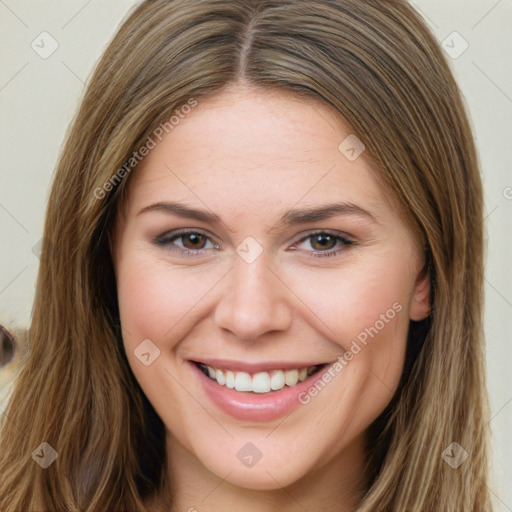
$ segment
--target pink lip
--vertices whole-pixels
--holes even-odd
[[[268,422],[289,414],[295,409],[300,406],[299,395],[307,390],[313,381],[319,379],[324,371],[328,370],[328,366],[293,387],[285,387],[278,391],[273,391],[266,394],[260,394],[241,392],[220,385],[215,381],[207,377],[194,363],[190,363],[192,370],[200,381],[205,392],[213,403],[224,412],[237,419],[247,421]]]

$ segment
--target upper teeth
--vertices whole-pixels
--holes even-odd
[[[299,369],[263,371],[252,375],[246,372],[230,371],[226,371],[214,368],[208,365],[201,364],[201,368],[205,369],[210,378],[214,380],[219,384],[238,391],[260,393],[265,393],[282,389],[285,385],[289,386],[293,386],[304,380],[318,369],[318,365]]]

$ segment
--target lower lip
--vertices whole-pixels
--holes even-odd
[[[210,400],[223,411],[235,418],[247,421],[269,422],[290,414],[293,410],[302,405],[299,399],[300,394],[306,391],[314,381],[321,379],[322,373],[328,369],[327,367],[309,377],[305,380],[292,387],[285,386],[282,390],[261,394],[246,392],[239,392],[221,385],[204,374],[194,363],[190,363]]]

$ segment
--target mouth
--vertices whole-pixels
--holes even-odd
[[[279,391],[286,387],[293,388],[319,372],[329,364],[327,363],[321,364],[317,364],[305,367],[286,369],[274,369],[266,371],[260,371],[253,373],[231,369],[222,369],[197,361],[191,361],[205,376],[219,385],[242,393],[269,394]]]

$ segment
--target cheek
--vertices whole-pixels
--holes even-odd
[[[193,404],[181,403],[183,396],[181,385],[173,378],[176,368],[169,364],[169,358],[181,340],[187,333],[187,314],[192,315],[201,299],[207,292],[200,279],[193,279],[182,269],[173,271],[167,263],[149,257],[145,251],[132,248],[120,262],[117,268],[117,291],[124,346],[130,368],[146,396],[160,416],[178,432],[182,426],[181,422],[174,419],[180,417],[180,411],[194,408]],[[149,365],[145,365],[139,356],[146,351],[150,353]],[[191,286],[191,282],[198,283],[198,286]]]
[[[219,271],[204,270],[200,271],[196,268],[172,268],[167,262],[148,257],[143,251],[134,251],[119,265],[117,287],[119,306],[125,341],[130,344],[139,343],[144,339],[148,338],[164,349],[172,349],[174,344],[179,340],[187,322],[187,316],[196,313],[202,300],[214,286],[218,278]]]
[[[309,285],[297,278],[293,284],[294,291],[309,307],[308,322],[326,338],[335,344],[340,364],[337,368],[341,379],[335,379],[342,390],[350,386],[354,391],[353,396],[360,404],[361,419],[372,420],[387,404],[393,395],[402,373],[409,323],[408,310],[411,294],[412,279],[402,262],[397,258],[369,259],[359,265],[347,266],[327,272],[317,272],[314,279],[307,279]],[[309,286],[312,281],[316,286]]]
[[[349,349],[352,340],[367,341],[385,338],[394,343],[395,338],[405,340],[409,323],[408,311],[413,283],[411,277],[400,261],[387,265],[385,260],[376,258],[333,269],[318,271],[307,278],[294,276],[290,273],[287,279],[296,294],[309,308],[308,322],[315,325],[327,338],[334,341],[344,349]]]
[[[162,300],[162,292],[166,289],[162,274],[158,280],[156,269],[139,258],[132,256],[123,261],[119,269],[117,286],[119,307],[125,342],[130,344],[137,343],[147,338],[156,341],[161,339],[161,331],[166,325],[168,330],[172,320],[169,315],[175,310],[174,305]]]

